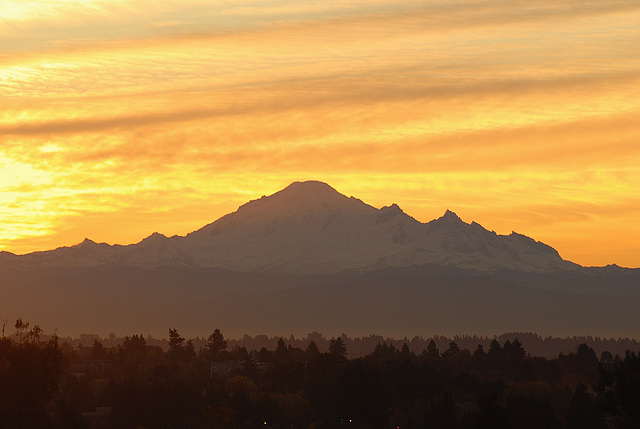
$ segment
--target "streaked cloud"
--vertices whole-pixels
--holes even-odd
[[[251,198],[274,192],[294,180],[315,179],[327,181],[339,190],[380,206],[395,202],[422,221],[429,221],[448,208],[501,233],[514,229],[555,246],[564,257],[586,264],[616,263],[639,266],[638,253],[629,242],[640,242],[636,190],[640,185],[640,150],[637,144],[640,83],[640,4],[635,1],[407,1],[182,1],[117,0],[4,2],[0,6],[0,162],[2,166],[0,248],[20,253],[79,242],[86,236],[98,241],[130,243],[157,230],[168,235],[183,234],[212,221]],[[626,239],[603,247],[604,239],[618,235]]]

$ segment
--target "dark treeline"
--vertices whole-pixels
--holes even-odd
[[[493,339],[487,345],[463,346],[452,339],[444,347],[432,339],[419,351],[411,348],[408,341],[400,346],[380,340],[370,352],[352,359],[348,344],[341,337],[329,339],[324,350],[312,339],[303,345],[278,338],[272,348],[249,349],[238,344],[232,345],[217,328],[200,346],[169,328],[166,343],[152,344],[142,335],[126,336],[117,346],[94,339],[92,343],[75,346],[54,336],[44,338],[41,328],[17,320],[14,334],[0,338],[0,428],[99,428],[251,428],[260,427],[327,428],[347,426],[357,428],[640,428],[640,356],[630,351],[618,356],[607,351],[598,353],[586,343],[579,344],[573,351],[550,358],[532,357],[519,338]]]
[[[406,343],[412,352],[419,353],[433,340],[440,349],[446,348],[451,341],[456,342],[460,348],[474,350],[479,343],[486,349],[495,338],[502,344],[508,339],[518,338],[529,355],[543,357],[552,358],[575,351],[580,344],[586,344],[599,355],[605,351],[623,356],[626,350],[640,350],[640,341],[627,338],[606,338],[587,336],[562,337],[542,336],[534,333],[524,332],[511,332],[491,337],[481,336],[458,335],[451,337],[440,335],[425,338],[421,336],[400,339],[387,337],[379,335],[370,335],[362,337],[350,337],[343,333],[340,337],[347,347],[350,358],[360,357],[371,353],[378,343],[386,343],[400,349]],[[281,337],[262,335],[251,336],[246,334],[240,339],[228,339],[229,350],[235,347],[244,347],[248,350],[259,350],[264,347],[272,351]],[[60,342],[66,342],[74,347],[91,345],[96,340],[102,343],[107,347],[117,347],[124,341],[124,337],[119,337],[114,334],[104,337],[93,334],[83,334],[76,338],[66,337],[60,338]],[[328,351],[330,339],[317,332],[313,332],[300,339],[292,335],[284,337],[289,345],[303,349],[313,340],[322,352]],[[146,344],[161,346],[165,351],[168,347],[168,338],[160,339],[145,335]],[[206,344],[207,338],[196,337],[190,339],[197,350]]]

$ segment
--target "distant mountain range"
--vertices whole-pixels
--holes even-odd
[[[237,271],[249,271],[304,274],[333,273],[349,270],[365,271],[391,267],[406,267],[429,264],[489,271],[501,269],[515,269],[533,272],[575,270],[578,266],[562,259],[554,248],[519,234],[499,235],[474,222],[470,224],[463,222],[455,213],[448,211],[440,218],[427,223],[421,223],[405,213],[396,204],[377,209],[353,197],[347,198],[325,183],[311,181],[294,183],[273,195],[249,202],[237,210],[190,234],[170,237],[155,233],[136,244],[126,246],[97,243],[87,239],[78,245],[18,256],[4,252],[0,253],[0,263],[5,267],[71,267],[113,264],[145,268],[164,266],[214,267]]]
[[[99,244],[87,239],[78,245],[22,255],[0,252],[0,319],[22,318],[50,329],[58,328],[66,334],[143,332],[161,336],[169,327],[183,328],[187,333],[206,335],[215,327],[226,328],[227,335],[307,333],[314,330],[361,335],[374,333],[398,336],[420,334],[494,334],[518,330],[557,335],[570,334],[640,337],[640,270],[616,267],[586,268],[562,259],[554,248],[520,234],[499,235],[474,222],[467,224],[451,211],[430,222],[422,224],[394,205],[377,209],[353,197],[347,197],[323,182],[296,182],[274,194],[246,203],[235,211],[187,235],[168,237],[156,232],[135,245]]]

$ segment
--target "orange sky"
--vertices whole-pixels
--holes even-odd
[[[182,235],[209,223],[249,200],[274,192],[297,180],[316,179],[378,207],[395,203],[420,221],[428,221],[451,209],[467,222],[475,221],[499,233],[520,232],[555,247],[564,258],[585,265],[616,264],[640,268],[640,5],[639,1],[529,1],[289,0],[218,1],[190,0],[1,0],[0,13],[0,249],[20,253],[75,244],[87,236],[95,241],[126,244],[139,241],[153,232]]]

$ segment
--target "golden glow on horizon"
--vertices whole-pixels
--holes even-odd
[[[468,223],[473,220],[499,233],[520,232],[555,247],[564,258],[583,264],[640,266],[640,168],[640,97],[640,27],[640,4],[634,1],[500,2],[348,1],[197,1],[4,1],[0,7],[0,157],[2,168],[0,186],[0,249],[21,253],[74,244],[86,237],[111,243],[135,243],[156,230],[167,235],[185,234],[233,210],[245,201],[275,192],[295,180],[317,179],[378,207],[395,202],[416,219],[427,222],[450,208]]]

